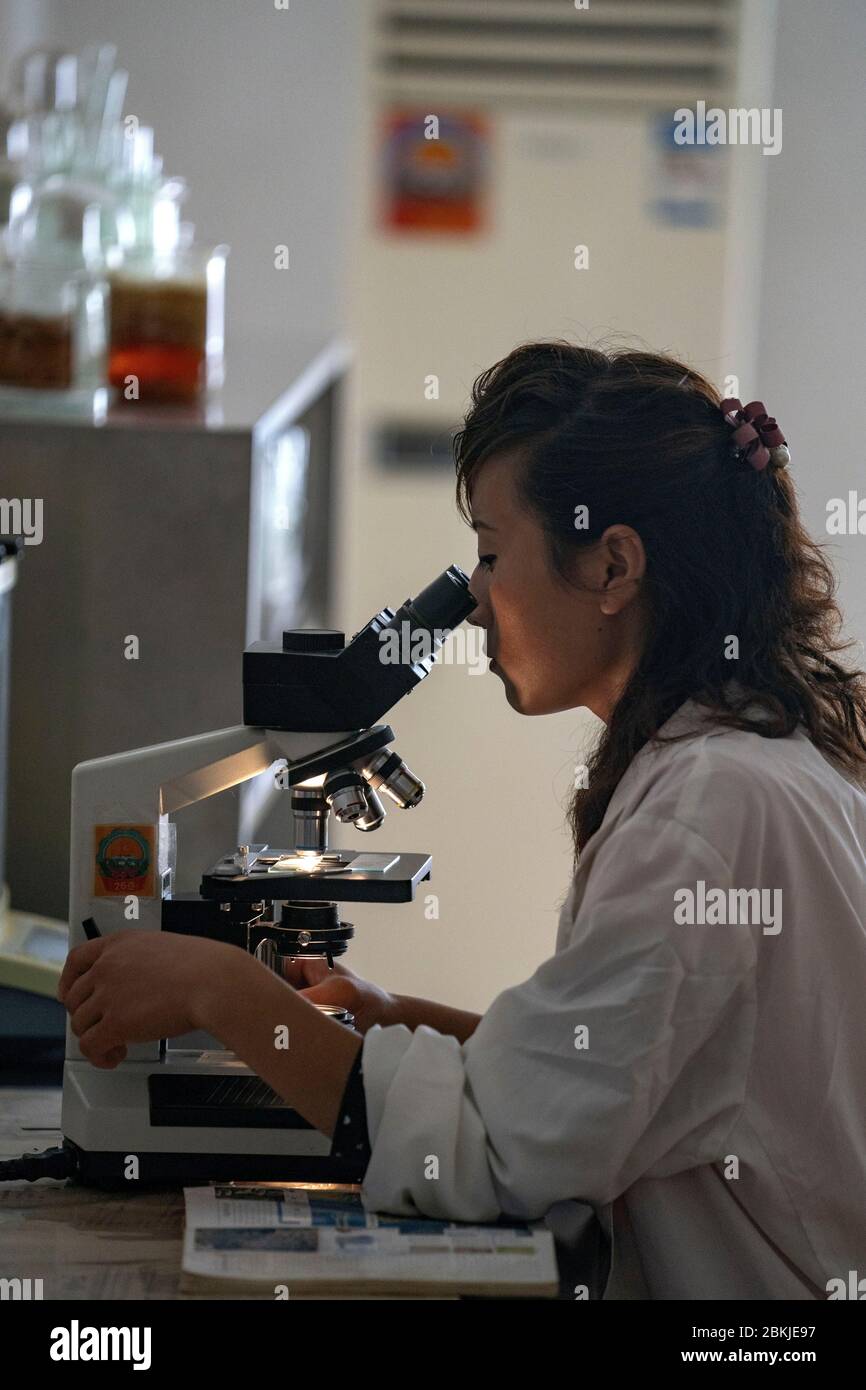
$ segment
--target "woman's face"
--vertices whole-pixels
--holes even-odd
[[[644,545],[629,526],[611,526],[596,544],[575,555],[569,586],[553,570],[543,529],[516,492],[520,453],[514,449],[491,455],[478,470],[470,492],[471,521],[477,535],[479,562],[471,576],[470,589],[478,604],[467,620],[483,628],[490,670],[502,680],[509,705],[524,715],[544,715],[584,705],[606,721],[640,653],[646,622],[639,584],[645,569]]]

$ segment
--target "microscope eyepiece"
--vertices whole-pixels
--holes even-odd
[[[469,578],[456,563],[429,584],[413,599],[407,600],[406,606],[417,616],[419,626],[434,631],[450,631],[466,618],[477,604],[469,589]]]

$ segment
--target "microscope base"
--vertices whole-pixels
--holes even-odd
[[[74,1158],[74,1177],[82,1183],[130,1190],[151,1185],[230,1181],[357,1182],[357,1166],[337,1163],[330,1156],[331,1140],[315,1129],[230,1053],[169,1050],[162,1062],[127,1062],[112,1070],[98,1069],[81,1060],[65,1061],[61,1128],[64,1146]]]
[[[215,1181],[340,1183],[359,1183],[362,1176],[358,1169],[325,1156],[286,1156],[272,1155],[144,1152],[139,1155],[139,1176],[133,1181],[124,1176],[129,1162],[128,1152],[87,1152],[66,1138],[64,1147],[74,1155],[76,1166],[74,1181],[84,1186],[113,1191],[145,1190],[156,1187],[177,1187]]]

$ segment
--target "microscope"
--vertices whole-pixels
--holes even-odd
[[[81,763],[72,775],[69,947],[99,933],[147,930],[206,936],[245,949],[281,976],[298,957],[318,956],[332,963],[348,949],[354,926],[340,917],[339,903],[412,901],[418,884],[431,876],[431,857],[420,853],[373,853],[329,849],[329,816],[367,833],[383,824],[384,798],[403,810],[418,805],[425,787],[391,747],[395,734],[380,719],[428,674],[446,637],[475,607],[467,575],[454,564],[399,609],[383,608],[347,643],[342,631],[301,629],[283,632],[282,643],[256,641],[243,654],[243,725]],[[125,1061],[111,1071],[94,1067],[83,1056],[67,1022],[62,1109],[63,1144],[77,1180],[97,1186],[212,1180],[346,1182],[358,1176],[330,1158],[330,1143],[233,1054],[202,1034],[129,1046]],[[266,772],[288,799],[292,832],[286,847],[241,843],[205,868],[198,893],[173,892],[177,839],[173,813]],[[354,1022],[345,1010],[320,1005],[348,1027]]]

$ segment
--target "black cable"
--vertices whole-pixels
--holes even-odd
[[[39,1153],[25,1155],[19,1158],[0,1161],[0,1183],[18,1180],[37,1181],[42,1178],[65,1179],[75,1175],[78,1167],[77,1159],[71,1150],[62,1146],[58,1146]]]

